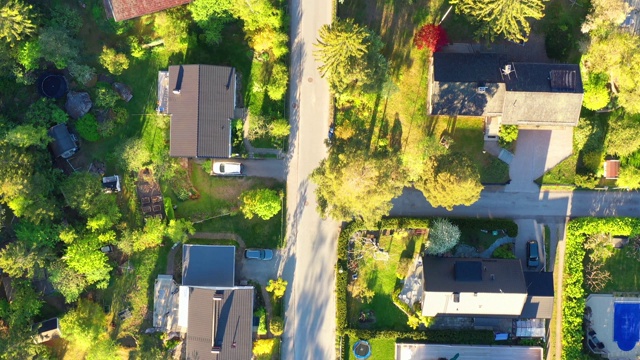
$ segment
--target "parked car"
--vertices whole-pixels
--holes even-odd
[[[245,259],[266,260],[271,260],[273,257],[273,251],[269,249],[246,249],[245,252]]]
[[[244,175],[244,165],[240,163],[236,162],[215,162],[213,165],[213,174],[220,176],[240,176]]]
[[[530,240],[527,244],[527,265],[528,267],[537,268],[539,265],[539,259],[538,242],[534,240]]]
[[[110,253],[114,251],[114,249],[112,245],[108,245],[101,247],[100,251],[101,250],[104,253]]]

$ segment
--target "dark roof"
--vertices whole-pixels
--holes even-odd
[[[115,21],[120,21],[130,19],[157,12],[170,8],[191,2],[191,0],[108,0],[111,11]]]
[[[500,68],[505,59],[504,55],[492,53],[469,54],[455,53],[441,53],[437,52],[433,54],[434,60],[434,80],[440,82],[479,82],[496,83],[502,81]]]
[[[553,277],[553,272],[525,272],[524,275],[527,288],[528,296],[522,311],[520,318],[531,319],[550,319],[553,311],[554,286]]]
[[[423,258],[424,280],[423,285],[424,291],[433,292],[470,292],[493,293],[526,293],[526,288],[520,261],[511,259],[479,259],[475,260],[467,259],[431,257],[427,256]],[[464,269],[464,278],[481,277],[480,281],[456,280],[456,272],[458,268]],[[470,274],[473,270],[476,274]]]
[[[454,275],[455,281],[464,281],[477,282],[482,281],[482,263],[479,261],[467,261],[459,260],[454,263],[454,269],[455,273]]]
[[[547,296],[554,297],[554,291],[553,272],[524,272],[524,276],[528,295],[533,296]]]
[[[188,286],[209,287],[233,287],[235,282],[234,278],[235,270],[235,246],[194,245],[186,244],[183,247],[183,262],[182,285]]]
[[[178,65],[169,67],[169,84],[170,90],[168,102],[168,111],[171,115],[170,142],[170,155],[176,157],[228,158],[231,153],[231,120],[234,116],[236,85],[236,76],[234,68],[221,66],[207,65]]]
[[[553,92],[582,94],[583,90],[580,72],[579,65],[575,64],[556,64],[534,63],[512,63],[513,73],[504,77],[504,81],[507,87],[507,91],[532,92]]]
[[[186,342],[186,360],[246,360],[252,358],[252,335],[253,301],[254,293],[253,288],[242,288],[219,290],[212,289],[190,288],[187,337]],[[219,353],[213,353],[215,347]]]
[[[582,106],[583,88],[579,66],[575,64],[519,63],[508,62],[505,55],[490,53],[434,53],[434,81],[431,92],[431,115],[451,115],[478,116],[502,113],[502,124],[538,126],[576,126]],[[504,76],[501,71],[505,65],[511,66],[511,72]],[[498,84],[504,83],[504,89]],[[486,87],[484,91],[477,90]]]
[[[71,136],[66,124],[59,124],[52,127],[48,130],[48,136],[52,138],[52,140],[49,144],[50,148],[53,153],[55,157],[63,156],[67,151],[73,150],[77,148],[76,144]]]
[[[43,333],[49,331],[60,328],[59,327],[58,318],[52,318],[36,324],[34,324],[34,328],[35,330],[36,328],[39,333]]]

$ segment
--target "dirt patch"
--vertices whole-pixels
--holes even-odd
[[[142,212],[145,218],[152,217],[156,217],[162,219],[165,217],[163,198],[159,184],[156,182],[150,169],[144,169],[139,172],[138,177],[137,188],[138,198],[140,199]]]

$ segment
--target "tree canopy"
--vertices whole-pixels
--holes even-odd
[[[322,77],[326,78],[333,92],[337,94],[341,93],[356,85],[366,87],[373,85],[381,86],[386,78],[387,60],[380,54],[383,44],[379,37],[367,28],[355,23],[352,19],[341,20],[337,19],[332,24],[323,26],[319,32],[319,37],[314,54],[315,58],[323,64],[319,67]]]
[[[33,35],[36,30],[36,25],[34,24],[33,5],[27,4],[19,0],[7,0],[0,8],[0,38],[4,39],[12,46],[18,41],[22,40],[26,37]]]
[[[530,20],[536,19],[540,19],[544,16],[545,0],[451,0],[449,3],[456,6],[456,11],[464,14],[468,16],[472,19],[480,23],[480,34],[489,37],[491,40],[497,36],[502,36],[506,39],[511,41],[518,42],[527,40],[531,29]]]
[[[447,220],[439,218],[433,221],[430,227],[428,240],[425,249],[425,253],[432,255],[441,255],[452,249],[460,241],[461,232],[458,227]]]
[[[617,113],[609,118],[609,129],[608,129],[605,141],[605,145],[609,154],[615,154],[621,156],[628,156],[640,148],[640,115],[633,115]]]
[[[391,200],[401,194],[404,185],[399,165],[392,159],[382,159],[366,156],[362,151],[350,154],[342,154],[323,160],[320,165],[312,174],[311,178],[318,186],[316,190],[319,210],[321,214],[329,216],[336,220],[350,220],[358,218],[370,223],[374,223],[390,213],[392,206]]]
[[[275,190],[263,188],[265,189],[255,189],[244,192],[240,197],[241,204],[240,208],[245,217],[250,219],[255,215],[264,220],[268,220],[277,214],[281,209],[281,199],[278,193]]]
[[[437,207],[441,206],[448,210],[452,210],[454,206],[461,205],[469,206],[477,201],[480,197],[480,193],[483,188],[480,182],[480,175],[478,170],[474,163],[468,158],[462,154],[447,154],[431,160],[429,162],[437,161],[430,165],[434,170],[426,176],[420,181],[415,183],[415,187],[421,191],[432,206]]]

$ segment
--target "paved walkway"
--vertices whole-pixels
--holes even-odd
[[[499,239],[498,239],[487,249],[480,253],[480,257],[483,258],[490,258],[495,250],[502,245],[511,243],[515,243],[515,239],[511,237],[504,237]]]

